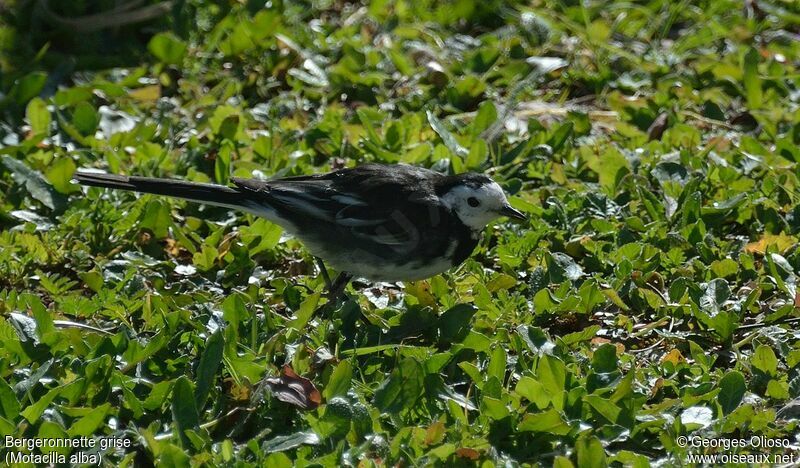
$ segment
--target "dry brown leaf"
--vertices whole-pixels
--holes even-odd
[[[757,253],[763,255],[770,246],[775,246],[780,254],[798,242],[797,238],[782,233],[777,235],[766,233],[760,240],[753,242],[747,244],[744,249],[746,253]]]
[[[418,299],[421,305],[435,308],[437,304],[436,300],[430,292],[430,284],[426,281],[415,281],[413,282],[407,282],[405,289],[406,293],[411,295]]]
[[[176,240],[168,237],[165,241],[165,246],[164,250],[172,257],[178,257],[182,250],[180,246]]]
[[[240,385],[232,378],[229,377],[223,380],[223,388],[226,394],[232,399],[239,402],[246,402],[251,400],[251,387],[248,385]]]
[[[660,140],[665,131],[668,127],[668,121],[669,113],[664,112],[659,114],[647,130],[648,138],[650,141],[655,140]]]
[[[319,391],[309,379],[297,375],[290,366],[284,365],[280,377],[273,377],[265,379],[266,384],[274,396],[279,400],[293,405],[306,410],[311,410],[317,408],[321,403],[322,398]]]
[[[440,421],[436,421],[428,427],[425,437],[424,441],[425,445],[439,444],[443,440],[445,433],[445,428],[444,424]]]
[[[663,356],[660,362],[662,363],[666,362],[670,362],[676,365],[682,362],[685,362],[685,359],[681,352],[677,349],[673,349]]]
[[[664,378],[658,378],[651,389],[650,394],[650,398],[653,398],[657,393],[663,386],[664,382]]]
[[[456,456],[472,460],[478,460],[480,457],[480,452],[472,448],[463,447],[456,450]]]
[[[142,102],[152,102],[157,101],[160,97],[160,85],[151,85],[149,86],[142,87],[134,90],[129,93],[129,97],[135,100]]]

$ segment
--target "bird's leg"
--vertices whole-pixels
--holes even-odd
[[[326,285],[328,291],[327,296],[330,302],[336,302],[343,293],[348,283],[352,279],[352,275],[341,271],[334,281],[332,281],[323,261],[320,257],[314,257],[320,270],[320,273]]]
[[[341,272],[337,277],[329,289],[328,295],[328,299],[332,302],[336,302],[340,297],[343,293],[347,285],[353,276],[350,274],[345,272]]]
[[[331,291],[332,285],[331,279],[322,259],[319,257],[315,257],[318,266],[321,274],[328,290]]]

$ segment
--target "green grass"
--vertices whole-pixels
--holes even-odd
[[[336,2],[220,2],[221,6],[190,0],[183,10],[146,23],[86,33],[82,42],[43,26],[25,1],[1,13],[0,34],[0,346],[0,435],[19,438],[112,437],[131,446],[96,451],[108,465],[183,464],[282,466],[506,465],[607,466],[691,465],[689,454],[800,454],[791,447],[680,447],[681,435],[693,440],[769,438],[797,441],[798,415],[792,403],[800,394],[798,199],[800,148],[800,9],[789,1],[616,2],[376,1],[366,6]],[[460,267],[429,280],[401,285],[353,283],[348,301],[338,308],[324,306],[324,285],[308,252],[276,226],[252,216],[160,197],[80,188],[68,182],[77,167],[226,184],[229,177],[280,176],[315,173],[371,161],[413,164],[452,172],[485,171],[501,183],[530,222],[491,225],[473,256]]]

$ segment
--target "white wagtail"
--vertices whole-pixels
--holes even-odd
[[[368,164],[323,174],[267,180],[233,178],[233,187],[168,179],[116,175],[94,172],[78,171],[74,177],[80,184],[170,196],[246,211],[278,224],[305,244],[311,253],[327,262],[342,273],[332,287],[323,266],[323,272],[333,295],[336,289],[343,289],[352,276],[381,281],[420,280],[445,271],[463,262],[474,250],[482,232],[489,222],[501,216],[524,220],[525,215],[510,205],[501,187],[487,176],[473,173],[446,175],[426,169],[405,165]]]

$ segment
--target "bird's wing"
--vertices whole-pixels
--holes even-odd
[[[239,188],[245,190],[251,200],[277,210],[290,221],[298,217],[304,217],[324,221],[332,221],[340,203],[333,197],[335,193],[330,186],[330,182],[320,178],[309,178],[295,180],[285,180],[265,181],[250,179],[233,178],[232,182]]]
[[[347,229],[356,237],[366,241],[393,247],[408,245],[418,242],[420,238],[419,231],[416,225],[403,211],[397,210],[392,211],[367,205],[352,205],[341,210],[337,213],[335,223],[339,226]]]
[[[352,174],[340,175],[333,173],[317,176],[308,176],[268,181],[233,178],[233,184],[254,194],[256,199],[261,198],[265,204],[278,210],[282,217],[296,225],[325,222],[362,240],[390,246],[408,245],[419,240],[418,230],[407,209],[415,203],[409,204],[408,185],[390,177],[383,180],[375,180],[379,175],[352,180]]]

